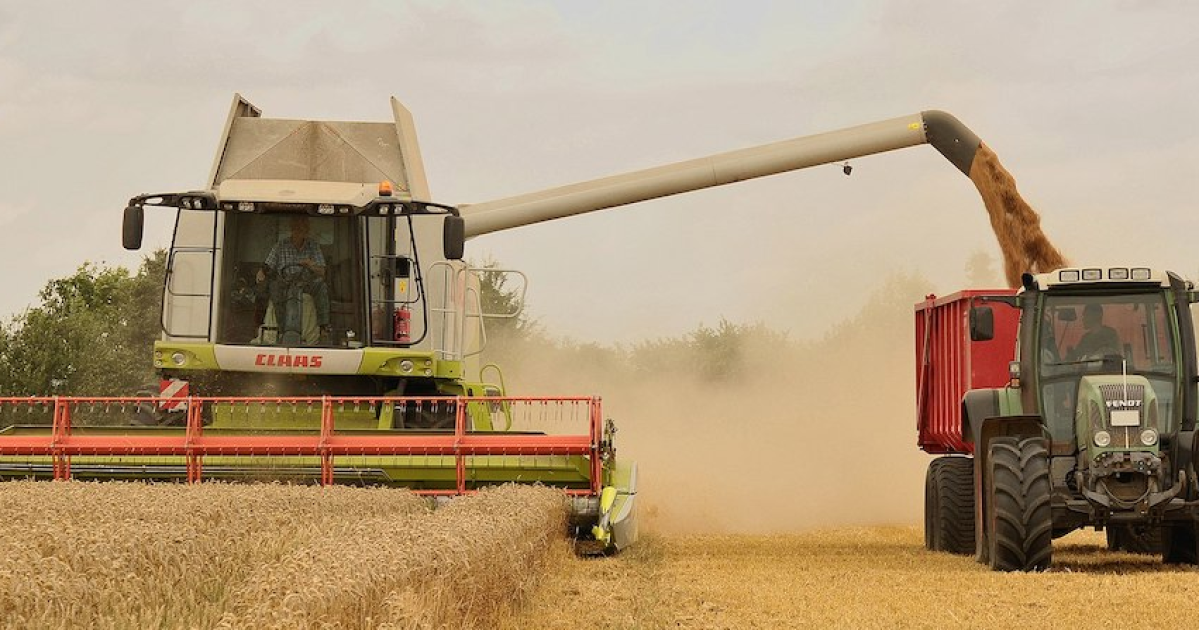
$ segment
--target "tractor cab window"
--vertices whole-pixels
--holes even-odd
[[[289,213],[244,214],[227,212],[224,216],[224,252],[220,283],[221,305],[218,342],[228,344],[344,347],[362,331],[362,283],[355,261],[359,259],[361,248],[357,219],[353,217],[328,217]]]
[[[1075,397],[1079,378],[1086,374],[1119,374],[1142,375],[1152,383],[1164,419],[1170,417],[1176,384],[1175,343],[1169,309],[1162,293],[1150,293],[1112,296],[1047,294],[1042,308],[1038,343],[1043,409],[1055,441],[1072,439]]]

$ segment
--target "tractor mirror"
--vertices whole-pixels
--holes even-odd
[[[123,247],[128,250],[136,250],[140,249],[143,239],[144,219],[144,208],[140,205],[130,205],[124,210],[122,236]]]
[[[444,255],[447,260],[460,260],[464,257],[465,239],[465,221],[461,216],[447,215],[444,221],[443,236],[443,251]]]
[[[971,307],[969,314],[970,335],[971,341],[987,341],[994,338],[994,317],[993,310],[987,306]]]

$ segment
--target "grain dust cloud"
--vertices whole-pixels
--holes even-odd
[[[697,356],[672,354],[666,346],[652,342],[622,349],[591,345],[531,343],[512,350],[502,361],[510,391],[546,394],[602,394],[605,414],[616,422],[618,458],[636,461],[639,467],[639,507],[644,525],[651,531],[670,533],[777,533],[834,525],[915,522],[921,513],[922,483],[927,457],[915,447],[914,401],[911,350],[913,343],[912,306],[929,288],[922,280],[907,275],[888,278],[861,309],[817,340],[788,340],[762,332],[744,335],[708,354],[729,369],[723,378],[711,378],[695,365]]]

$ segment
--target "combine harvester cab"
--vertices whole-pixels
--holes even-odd
[[[1042,570],[1052,563],[1052,540],[1084,526],[1105,530],[1112,550],[1161,554],[1168,563],[1199,564],[1198,490],[1196,480],[1196,357],[1191,305],[1199,300],[1192,284],[1175,275],[1140,267],[1073,267],[1025,277],[1022,290],[966,291],[938,299],[933,296],[915,306],[919,446],[939,456],[930,463],[926,480],[925,537],[928,549],[972,555],[997,570]]]
[[[536,483],[562,488],[571,499],[571,527],[589,550],[616,551],[636,541],[635,464],[616,460],[612,428],[595,397],[506,397],[498,367],[480,365],[487,319],[517,314],[484,312],[478,272],[462,262],[466,231],[457,208],[431,203],[411,115],[393,98],[391,124],[268,119],[240,96],[235,96],[206,188],[202,190],[134,196],[124,213],[124,247],[140,249],[146,207],[162,206],[177,211],[163,296],[162,335],[151,355],[161,383],[133,398],[20,398],[0,400],[0,475],[10,478],[187,480],[220,479],[392,485],[428,495],[453,496],[502,483]]]

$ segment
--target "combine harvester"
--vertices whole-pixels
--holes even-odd
[[[159,391],[128,398],[0,398],[0,475],[9,478],[188,480],[274,480],[402,486],[427,495],[452,496],[500,483],[538,483],[563,488],[572,498],[571,529],[589,550],[616,551],[636,541],[636,465],[616,458],[612,427],[595,397],[527,398],[506,396],[498,367],[479,365],[488,319],[516,315],[483,311],[478,271],[462,263],[466,238],[630,203],[928,143],[967,175],[979,139],[950,115],[933,111],[469,206],[432,204],[411,115],[393,98],[391,123],[332,122],[268,119],[240,96],[235,96],[206,187],[197,191],[138,195],[125,210],[122,239],[129,250],[141,247],[145,206],[161,206],[177,210],[164,290],[161,340],[155,343],[152,360],[161,377]]]

